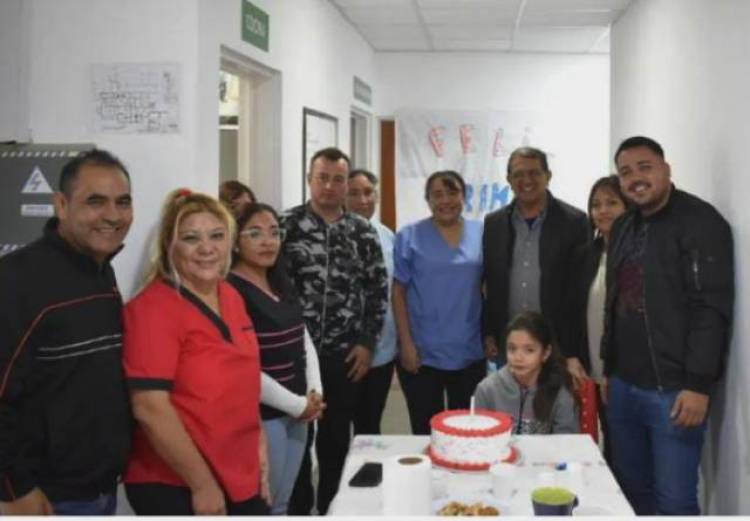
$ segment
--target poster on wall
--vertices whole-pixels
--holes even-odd
[[[91,67],[92,112],[94,132],[125,134],[172,134],[180,132],[180,65],[176,63],[139,63],[137,64],[95,64]]]
[[[427,204],[415,204],[415,201],[424,201],[424,184],[429,175],[438,170],[454,170],[461,174],[467,185],[464,214],[467,218],[482,219],[484,215],[509,203],[513,197],[506,180],[506,165],[510,153],[519,146],[534,146],[544,149],[551,161],[557,154],[541,114],[530,111],[450,111],[411,109],[403,109],[396,112],[396,161],[397,227],[430,216]]]
[[[338,122],[336,117],[308,108],[303,108],[303,148],[302,171],[302,201],[304,204],[307,200],[307,175],[309,168],[309,159],[319,150],[328,147],[338,147]]]
[[[55,215],[52,197],[58,186],[59,175],[63,165],[82,151],[93,149],[94,144],[15,144],[9,145],[1,144],[0,149],[0,257],[40,237],[47,219]]]

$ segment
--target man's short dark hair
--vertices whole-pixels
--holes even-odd
[[[351,167],[350,166],[350,160],[348,156],[343,152],[339,149],[335,147],[329,147],[317,151],[310,160],[309,167],[309,173],[312,173],[314,163],[318,158],[322,157],[332,162],[337,162],[342,159],[347,163],[347,168]]]
[[[507,163],[507,174],[510,175],[511,171],[511,163],[516,157],[520,157],[530,159],[537,159],[540,161],[542,168],[545,172],[549,172],[547,157],[545,153],[541,150],[533,147],[524,146],[516,149],[511,154]]]
[[[634,136],[624,140],[619,146],[614,156],[614,160],[616,165],[620,153],[626,150],[639,147],[646,147],[664,160],[664,151],[661,145],[653,139],[642,136]]]
[[[62,168],[58,184],[59,190],[67,196],[71,196],[73,185],[82,168],[87,165],[110,167],[120,170],[125,176],[130,184],[130,177],[129,173],[123,164],[116,156],[105,150],[96,148],[91,150],[82,152],[65,164]]]
[[[362,176],[366,178],[373,186],[377,186],[378,180],[376,176],[371,172],[367,170],[363,169],[355,169],[349,172],[348,178],[350,181],[358,176]]]

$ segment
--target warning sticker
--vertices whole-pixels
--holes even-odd
[[[53,191],[41,170],[38,166],[35,166],[30,176],[26,182],[22,190],[22,193],[27,194],[46,194],[53,193]]]

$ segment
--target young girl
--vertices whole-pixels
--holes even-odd
[[[475,394],[476,407],[504,412],[514,417],[513,434],[579,433],[579,426],[577,405],[573,396],[571,379],[564,362],[553,341],[551,328],[542,316],[535,312],[523,312],[515,317],[506,328],[506,344],[507,364],[497,372],[485,378],[477,387]]]

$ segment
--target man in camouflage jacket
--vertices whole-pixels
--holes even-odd
[[[282,224],[287,233],[283,251],[288,263],[289,272],[301,300],[305,322],[319,355],[324,396],[327,407],[318,425],[316,448],[320,469],[317,510],[324,515],[337,491],[350,440],[350,428],[355,408],[355,387],[368,371],[372,358],[372,353],[382,329],[387,303],[387,275],[377,232],[366,219],[344,210],[349,164],[349,158],[338,149],[330,148],[317,152],[312,158],[308,176],[311,198],[308,203],[288,210],[282,217]],[[304,461],[290,504],[289,514],[309,514],[312,504],[309,463]]]

